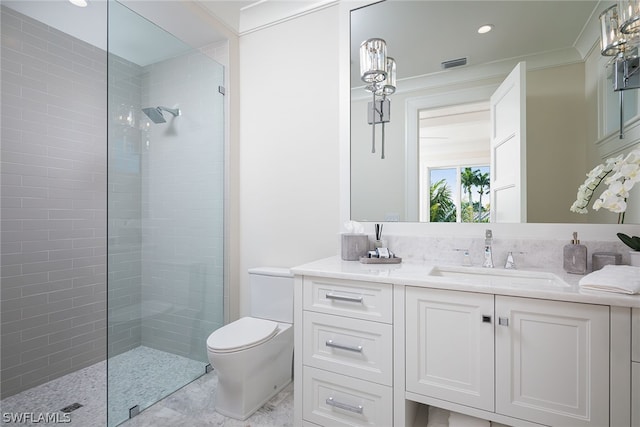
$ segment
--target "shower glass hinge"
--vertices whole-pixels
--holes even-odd
[[[225,93],[226,91],[224,86],[218,86],[218,90],[220,94],[225,95]]]
[[[129,417],[130,419],[136,416],[140,413],[140,410],[139,405],[135,405],[129,409]]]
[[[209,373],[213,371],[213,368],[211,364],[207,364],[205,367],[205,374]]]

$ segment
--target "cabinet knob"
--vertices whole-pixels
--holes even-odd
[[[509,319],[506,317],[499,317],[499,319],[498,324],[502,326],[509,326]]]
[[[492,316],[490,315],[482,315],[482,322],[485,323],[491,323],[492,321]]]

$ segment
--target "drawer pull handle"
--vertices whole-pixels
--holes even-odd
[[[336,343],[332,340],[328,340],[325,342],[325,346],[339,349],[344,350],[360,353],[362,352],[363,348],[362,346],[350,346]]]
[[[509,326],[509,318],[507,317],[499,317],[499,319],[498,324],[502,326]]]
[[[327,405],[335,407],[341,409],[359,414],[363,414],[363,406],[361,405],[355,406],[335,401],[333,397],[328,397],[325,402]]]
[[[354,297],[348,296],[338,295],[330,293],[327,293],[325,297],[326,297],[326,299],[342,301],[359,303],[363,303],[363,298],[362,296],[358,297]]]

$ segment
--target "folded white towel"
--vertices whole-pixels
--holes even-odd
[[[427,427],[447,427],[448,425],[449,411],[447,410],[432,406],[429,406],[428,415],[428,420]]]
[[[490,421],[486,420],[454,412],[451,412],[449,418],[449,427],[490,427]]]
[[[586,289],[620,293],[629,294],[640,294],[640,267],[621,265],[606,265],[601,269],[588,274],[579,280],[579,287]]]

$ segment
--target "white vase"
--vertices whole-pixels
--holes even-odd
[[[640,251],[635,251],[633,250],[629,252],[630,256],[630,265],[640,267]]]

